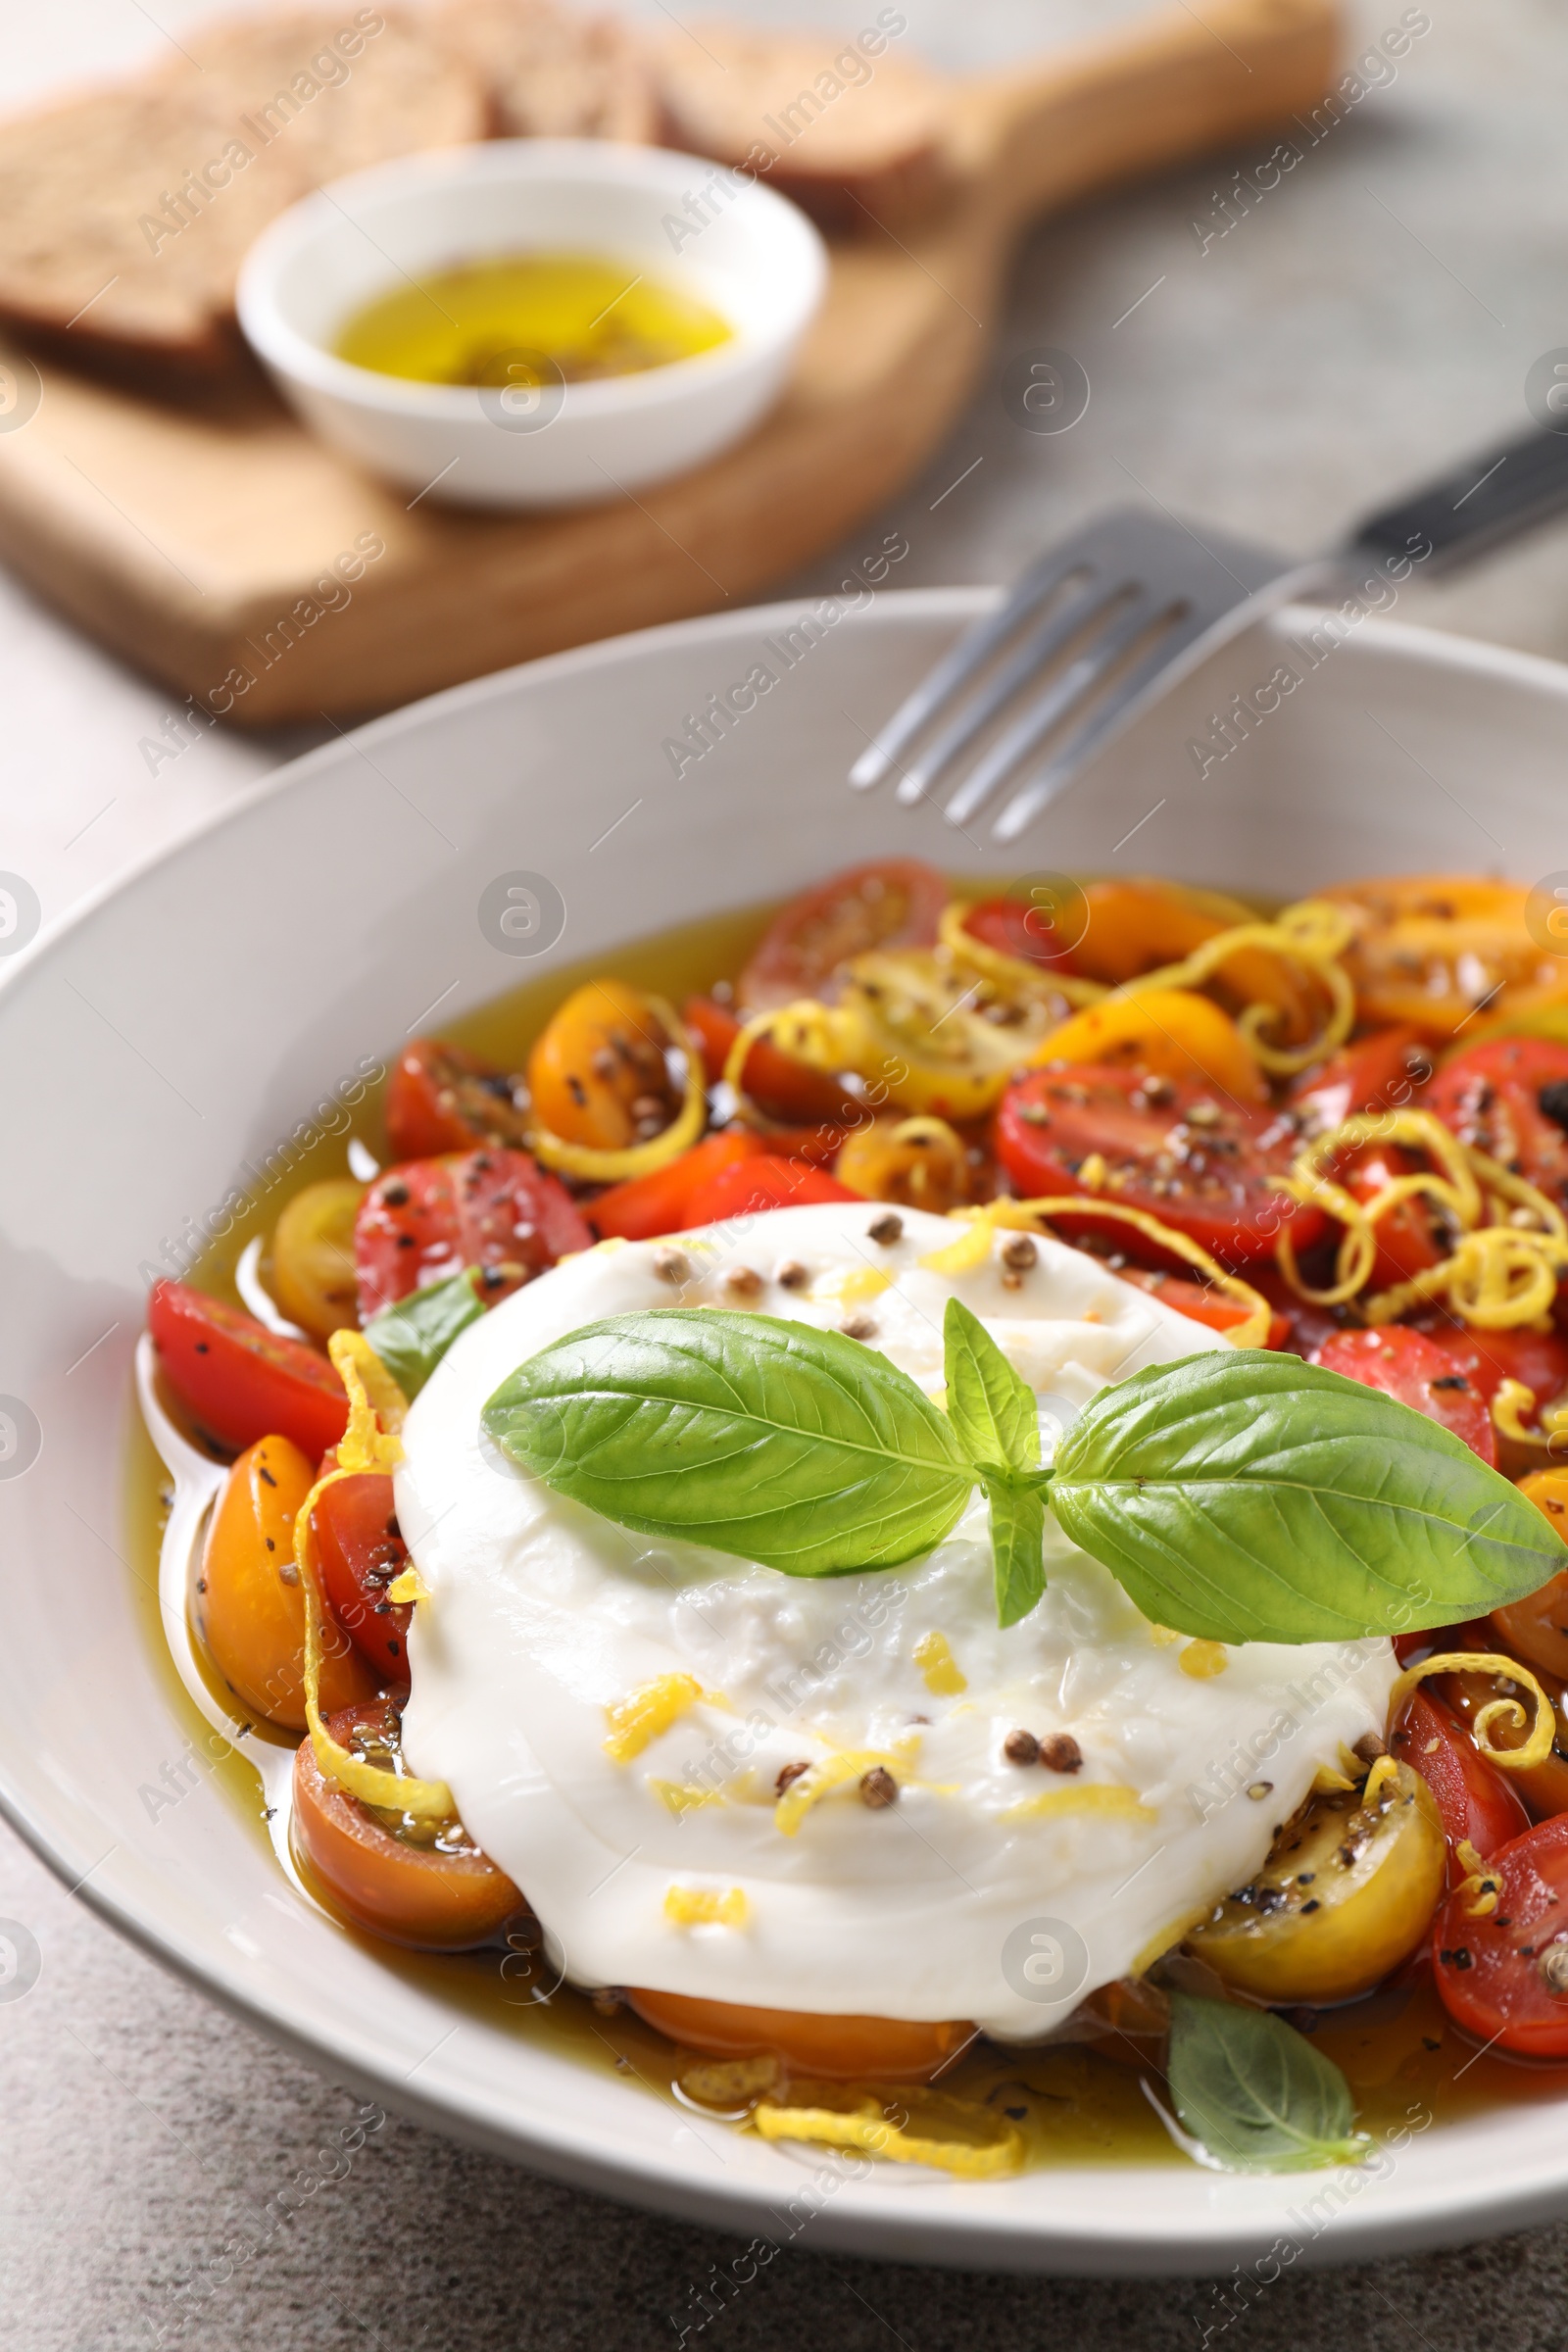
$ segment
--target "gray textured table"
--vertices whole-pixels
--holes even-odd
[[[1202,248],[1193,221],[1213,225],[1215,188],[1268,146],[1089,209],[1039,233],[1015,273],[1002,349],[1063,345],[1091,375],[1092,407],[1070,435],[1037,439],[1010,423],[994,379],[928,472],[886,516],[911,543],[901,584],[997,579],[1100,503],[1137,494],[1304,549],[1414,475],[1522,425],[1529,363],[1568,338],[1561,257],[1568,203],[1568,29],[1548,0],[1427,0],[1433,29],[1414,43],[1394,86],[1369,95],[1233,233]],[[0,2004],[0,2326],[23,2352],[109,2352],[120,2347],[359,2348],[638,2347],[671,2344],[732,2242],[554,2187],[389,2117],[350,2159],[319,2154],[354,2136],[355,2097],[285,2059],[122,1945],[0,1832],[0,1915],[26,1924],[41,1947],[42,1973],[26,1998]],[[686,2341],[762,2348],[1152,2347],[1228,2343],[1303,2352],[1466,2352],[1482,2341],[1537,2352],[1563,2342],[1568,2228],[1467,2252],[1279,2281],[1244,2307],[1205,2283],[1026,2282],[783,2253]],[[50,919],[126,861],[242,793],[292,745],[210,738],[152,780],[137,747],[166,705],[0,580],[0,866],[28,875]],[[1411,586],[1399,614],[1568,657],[1568,528],[1446,585]],[[0,99],[156,46],[190,0],[57,0],[25,13],[15,0],[0,24]],[[1088,0],[908,0],[916,37],[946,64],[994,63],[1066,29],[1128,13]],[[1372,0],[1357,12],[1362,42],[1399,20],[1404,0]],[[858,10],[775,5],[768,14],[859,21]]]

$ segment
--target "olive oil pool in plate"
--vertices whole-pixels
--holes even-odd
[[[588,254],[534,251],[477,259],[393,288],[355,313],[338,333],[336,356],[368,370],[418,382],[475,386],[491,381],[514,355],[544,356],[567,384],[640,373],[697,356],[731,340],[733,329],[716,310],[667,286],[633,263]]]

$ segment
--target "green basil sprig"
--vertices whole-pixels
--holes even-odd
[[[409,1399],[416,1396],[457,1337],[486,1311],[476,1295],[477,1270],[469,1267],[451,1278],[426,1287],[377,1312],[366,1326],[366,1335],[380,1360]]]
[[[1517,1490],[1438,1424],[1376,1391],[1278,1352],[1226,1349],[1145,1371],[1101,1394],[1070,1427],[1052,1469],[1041,1468],[1036,1399],[980,1323],[958,1301],[948,1303],[946,1415],[882,1354],[837,1334],[756,1314],[674,1308],[611,1318],[570,1335],[520,1366],[484,1406],[484,1429],[520,1467],[607,1517],[653,1536],[693,1541],[800,1575],[892,1567],[934,1547],[955,1526],[978,1482],[989,1498],[1000,1622],[1022,1618],[1044,1592],[1044,1498],[1068,1537],[1108,1568],[1147,1616],[1183,1634],[1225,1642],[1341,1640],[1462,1621],[1536,1591],[1568,1562],[1568,1548]]]
[[[1242,2173],[1278,2173],[1361,2161],[1370,2150],[1370,2138],[1353,2131],[1354,2111],[1349,2085],[1342,2071],[1301,2034],[1274,2014],[1173,1990],[1167,2079],[1178,2121],[1217,2166]]]

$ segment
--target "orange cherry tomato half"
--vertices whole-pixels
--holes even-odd
[[[1537,1187],[1558,1205],[1568,1204],[1568,1046],[1539,1037],[1499,1038],[1471,1048],[1448,1061],[1426,1092],[1424,1103],[1465,1144],[1479,1150]]]
[[[1464,1442],[1490,1467],[1497,1466],[1496,1437],[1488,1406],[1464,1373],[1455,1369],[1451,1355],[1423,1333],[1398,1325],[1339,1332],[1312,1351],[1311,1362],[1384,1393],[1441,1424]]]
[[[661,1168],[607,1189],[586,1205],[583,1212],[588,1223],[601,1238],[649,1239],[680,1231],[687,1222],[686,1204],[695,1192],[735,1162],[760,1156],[765,1148],[760,1138],[749,1131],[735,1129],[713,1134]]]
[[[349,1408],[341,1381],[326,1357],[300,1342],[277,1336],[241,1309],[178,1282],[160,1282],[149,1299],[148,1324],[164,1377],[199,1427],[224,1446],[244,1447],[272,1432],[284,1436],[314,1460],[342,1438]]]
[[[216,1665],[246,1707],[288,1730],[305,1727],[304,1679],[305,1600],[295,1558],[295,1519],[318,1476],[313,1463],[285,1438],[272,1436],[248,1448],[233,1465],[218,1504],[206,1544],[196,1598],[196,1625]],[[378,1680],[341,1630],[326,1624],[319,1692],[323,1712],[370,1695]]]
[[[1502,1773],[1483,1756],[1456,1718],[1422,1688],[1414,1690],[1389,1739],[1392,1752],[1425,1780],[1436,1801],[1449,1848],[1448,1879],[1450,1886],[1467,1875],[1456,1854],[1457,1844],[1467,1840],[1485,1859],[1530,1827],[1530,1817],[1523,1801]]]
[[[696,1188],[685,1202],[683,1227],[687,1229],[763,1213],[778,1208],[832,1201],[858,1201],[861,1197],[824,1172],[802,1161],[764,1153],[732,1162]]]
[[[651,1139],[670,1124],[682,1108],[683,1091],[672,1076],[667,1059],[673,1041],[647,997],[624,983],[605,977],[578,988],[559,1008],[529,1054],[526,1081],[540,1127],[564,1141],[603,1150],[622,1150]]]
[[[911,2023],[862,2015],[832,2016],[757,2008],[632,1987],[626,1997],[643,2020],[683,2046],[730,2057],[776,2054],[802,2073],[828,2079],[871,2078],[879,2081],[920,2082],[929,2081],[974,2037],[976,2029],[966,2022]]]
[[[1083,975],[1116,986],[1182,960],[1219,932],[1258,920],[1255,910],[1231,898],[1155,878],[1091,883],[1084,892],[1088,917],[1087,929],[1075,948],[1073,968]],[[1240,949],[1206,984],[1232,1011],[1257,1001],[1275,1005],[1284,1019],[1272,1042],[1304,1043],[1315,1031],[1312,991],[1295,967],[1263,948]]]
[[[396,1519],[392,1477],[384,1473],[364,1473],[336,1480],[324,1490],[312,1516],[317,1561],[323,1597],[339,1625],[385,1682],[408,1683],[406,1641],[413,1604],[388,1602],[384,1589],[407,1566],[409,1555]]]
[[[1356,988],[1361,1017],[1374,1022],[1408,1023],[1439,1045],[1452,1043],[1462,1024],[1484,1006],[1489,1016],[1503,1015],[1517,997],[1558,983],[1562,966],[1532,939],[1525,919],[1528,893],[1522,886],[1471,876],[1408,876],[1346,884],[1317,894],[1351,910],[1357,929],[1343,961]]]
[[[1568,1681],[1568,1571],[1565,1567],[1535,1593],[1493,1612],[1489,1622],[1500,1647],[1537,1670]],[[1520,1493],[1538,1506],[1560,1537],[1568,1540],[1568,1469],[1553,1468],[1533,1473],[1519,1482]]]
[[[858,1105],[831,1076],[784,1053],[767,1038],[760,1038],[749,1050],[742,1076],[744,1092],[767,1117],[805,1125],[828,1123],[858,1115]],[[682,1007],[683,1022],[702,1053],[710,1085],[721,1081],[726,1062],[742,1023],[726,1008],[708,998],[691,997]]]
[[[487,1142],[521,1147],[526,1141],[527,1117],[516,1102],[522,1081],[505,1075],[472,1054],[435,1038],[416,1038],[399,1054],[388,1080],[384,1116],[391,1154],[396,1160],[413,1160],[470,1150]]]
[[[295,1753],[293,1834],[296,1846],[335,1903],[357,1924],[379,1937],[416,1949],[465,1949],[487,1940],[523,1903],[517,1887],[470,1839],[458,1821],[425,1825],[364,1805],[323,1773],[308,1737]],[[401,1723],[396,1703],[382,1695],[329,1717],[327,1728],[339,1744],[390,1769],[401,1756]]]
[[[1439,1911],[1433,1932],[1434,1980],[1444,2004],[1458,2025],[1480,2041],[1525,2057],[1568,2059],[1568,1972],[1558,1990],[1554,1955],[1568,1936],[1568,1817],[1542,1822],[1486,1858],[1500,1883],[1495,1910],[1479,1917],[1471,1915],[1471,1898],[1457,1888]]]
[[[838,969],[853,956],[877,949],[932,947],[937,941],[940,916],[951,893],[941,873],[913,858],[891,858],[851,868],[797,896],[774,917],[737,982],[736,999],[751,1014],[772,1009],[807,996],[832,1001]]]
[[[563,1184],[524,1152],[493,1146],[462,1155],[405,1163],[387,1170],[368,1188],[355,1229],[355,1255],[362,1321],[408,1294],[472,1266],[479,1269],[484,1303],[496,1302],[569,1252],[591,1247],[593,1238]]]

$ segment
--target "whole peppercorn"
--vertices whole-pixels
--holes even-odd
[[[1066,1734],[1053,1734],[1040,1742],[1039,1761],[1048,1769],[1057,1773],[1072,1774],[1081,1770],[1084,1756],[1075,1738]]]
[[[874,1766],[861,1777],[858,1786],[861,1801],[870,1809],[883,1809],[892,1805],[897,1799],[899,1792],[898,1785],[891,1773],[881,1766]]]

